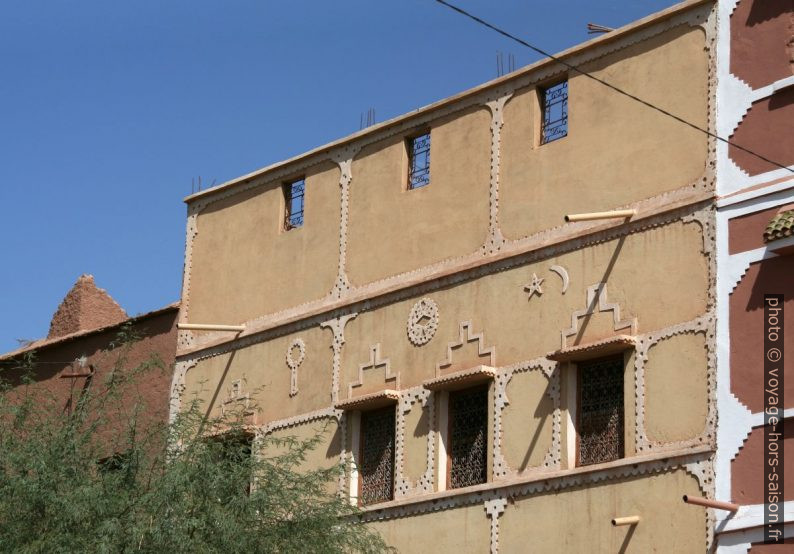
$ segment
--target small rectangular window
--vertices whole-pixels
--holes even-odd
[[[479,484],[487,481],[487,440],[488,418],[488,387],[484,386],[450,393],[449,398],[449,487],[456,488]]]
[[[285,202],[285,221],[284,226],[286,231],[303,226],[304,219],[305,178],[300,179],[284,184],[283,187]]]
[[[624,364],[622,356],[585,362],[578,364],[579,380],[579,432],[578,465],[582,466],[616,460],[624,457]]]
[[[360,427],[360,452],[358,469],[360,482],[359,501],[363,505],[387,501],[393,498],[395,428],[395,408],[391,406],[384,409],[362,412]]]
[[[545,144],[567,136],[568,126],[568,80],[540,90],[541,98],[543,118],[542,122],[541,139],[541,144]]]
[[[408,187],[409,190],[420,188],[430,184],[430,154],[431,136],[429,131],[421,135],[407,139],[407,146],[409,158]]]

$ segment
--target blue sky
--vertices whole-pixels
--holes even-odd
[[[380,122],[496,77],[496,52],[514,53],[518,68],[539,59],[537,55],[429,0],[372,1],[164,0],[108,1],[4,0],[0,5],[0,205],[0,245],[4,262],[0,277],[0,352],[16,348],[17,340],[45,337],[53,311],[80,274],[89,273],[132,315],[158,308],[179,299],[184,249],[185,207],[181,199],[190,193],[192,179],[222,182],[359,130],[360,114],[373,107]],[[457,4],[552,52],[587,40],[586,22],[616,27],[675,4],[669,0],[556,0],[552,2],[455,0]]]

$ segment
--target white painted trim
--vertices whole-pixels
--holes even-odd
[[[768,245],[760,248],[732,255],[728,257],[726,266],[726,284],[728,287],[728,294],[731,294],[749,268],[751,264],[767,259],[779,257],[777,253],[773,252]],[[794,236],[775,242],[775,248],[785,247],[794,245]]]
[[[731,218],[740,216],[774,207],[779,204],[784,204],[794,200],[794,176],[789,180],[785,181],[731,196],[718,199],[716,205],[719,210],[728,213]]]
[[[447,490],[447,470],[448,448],[449,436],[448,438],[449,397],[448,391],[440,391],[437,398],[438,402],[437,406],[438,426],[437,430],[438,436],[438,443],[437,486],[437,491],[443,491]]]
[[[753,428],[763,426],[764,424],[764,412],[756,412],[751,415],[751,425]],[[794,408],[784,409],[782,419],[794,418]]]
[[[775,93],[788,88],[794,86],[794,75],[781,79],[772,83],[771,87],[773,91],[769,94],[770,96]],[[758,90],[763,90],[762,88]]]
[[[358,468],[360,449],[361,411],[354,411],[350,412],[351,430],[351,453],[352,462],[350,468],[350,484],[349,497],[351,505],[358,506],[358,501],[359,475]]]
[[[764,504],[744,505],[735,513],[727,517],[719,518],[716,523],[716,533],[723,533],[762,526],[764,525]],[[783,511],[784,523],[788,524],[794,522],[794,501],[788,501],[784,503]],[[723,510],[719,512],[725,514]]]
[[[755,527],[750,529],[724,534],[718,535],[718,545],[716,551],[717,554],[747,554],[752,543],[758,543],[763,541],[763,527]],[[794,524],[784,524],[784,537],[788,538],[794,536]]]
[[[747,413],[742,412],[743,405],[732,395],[730,384],[730,320],[729,316],[730,294],[736,282],[731,274],[728,238],[728,213],[718,210],[715,220],[715,253],[717,270],[716,275],[716,334],[715,339],[716,361],[717,408],[720,419],[717,429],[717,449],[715,457],[715,500],[731,501],[731,460],[744,441],[746,424],[743,420],[749,415],[749,410],[743,408]],[[730,2],[724,2],[719,5],[723,8]]]

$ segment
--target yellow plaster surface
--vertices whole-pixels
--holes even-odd
[[[496,346],[496,364],[501,366],[542,356],[560,347],[561,331],[571,326],[571,312],[585,308],[587,286],[606,280],[608,287],[607,301],[621,305],[621,318],[638,317],[638,332],[648,332],[693,319],[705,312],[707,293],[707,260],[702,253],[702,239],[700,225],[674,223],[491,275],[427,294],[439,305],[439,327],[433,339],[421,347],[411,345],[406,336],[407,317],[417,297],[362,313],[347,325],[342,362],[342,387],[358,378],[358,366],[369,359],[370,345],[381,342],[381,357],[390,359],[392,373],[400,373],[401,388],[420,385],[422,381],[434,377],[437,363],[446,359],[448,342],[458,342],[460,321],[472,320],[472,334],[484,332],[484,348]],[[543,279],[543,295],[529,297],[523,288],[534,272]],[[566,267],[570,276],[570,288],[562,295],[562,280],[548,268],[556,264]],[[453,349],[453,362],[459,367],[483,362],[470,356],[459,357]],[[580,329],[584,328],[587,341],[595,337],[580,321]]]
[[[335,419],[328,418],[274,431],[269,435],[277,439],[291,438],[300,443],[319,437],[319,441],[315,447],[307,452],[306,459],[298,469],[311,470],[331,467],[339,463],[341,452],[341,432]],[[267,454],[272,455],[281,453],[285,451],[286,445],[273,446]],[[337,491],[337,481],[329,482],[329,486],[333,491]]]
[[[427,450],[428,434],[430,430],[429,410],[422,407],[418,401],[412,407],[411,411],[405,414],[404,464],[403,471],[404,476],[415,483],[424,475],[427,467]]]
[[[199,391],[198,397],[203,400],[206,408],[212,406],[214,416],[219,414],[219,407],[233,381],[244,378],[244,392],[251,394],[252,404],[258,409],[257,422],[261,424],[330,407],[331,401],[332,367],[331,332],[316,327],[230,352],[200,361],[186,373],[186,399],[191,398],[194,392]],[[298,394],[290,398],[290,370],[286,362],[286,351],[292,340],[299,337],[304,340],[306,347],[306,357],[298,369]]]
[[[474,252],[485,240],[488,227],[490,166],[490,113],[485,107],[467,111],[452,118],[446,118],[431,124],[431,165],[429,186],[407,191],[407,155],[404,137],[391,138],[366,148],[355,158],[352,167],[348,240],[348,275],[353,285],[361,285],[449,258]]]
[[[702,434],[706,426],[708,403],[707,356],[705,333],[696,333],[673,336],[658,343],[650,348],[645,366],[645,400],[646,404],[645,425],[649,440],[661,442],[679,441],[694,438]]]
[[[540,107],[534,87],[518,91],[505,107],[501,144],[500,220],[506,238],[516,239],[563,224],[564,214],[607,210],[687,185],[701,178],[705,171],[707,155],[706,136],[607,88],[584,76],[571,74],[569,80],[569,118],[568,137],[539,146]],[[708,61],[703,30],[684,25],[583,65],[582,69],[704,128],[707,124],[708,102]]]
[[[672,472],[604,483],[527,497],[508,505],[500,519],[499,552],[531,552],[555,554],[562,552],[602,552],[699,554],[706,551],[706,510],[685,505],[681,500],[683,494],[701,496],[696,479],[681,469]],[[638,515],[642,519],[637,526],[612,527],[611,518]]]
[[[547,393],[549,381],[539,369],[526,372],[514,373],[506,389],[507,396],[510,402],[502,413],[502,437],[503,451],[508,465],[519,472],[541,465],[551,444],[552,434],[552,418],[554,407],[553,401]]]
[[[380,533],[384,540],[402,554],[436,552],[478,553],[490,551],[490,522],[481,504],[429,513],[416,516],[368,523],[374,530]]]
[[[192,264],[185,270],[190,272],[190,288],[187,300],[189,322],[231,324],[245,321],[323,297],[330,292],[336,278],[339,248],[339,225],[340,203],[338,165],[324,163],[306,172],[304,226],[284,232],[284,197],[280,182],[266,184],[212,203],[197,216],[198,233],[193,243]]]

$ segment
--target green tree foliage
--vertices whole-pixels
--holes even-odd
[[[379,536],[358,522],[357,509],[332,491],[343,468],[306,469],[306,455],[319,444],[320,436],[304,441],[253,436],[234,413],[218,419],[208,419],[197,400],[187,405],[172,424],[153,424],[142,416],[147,400],[137,396],[136,381],[142,372],[158,370],[155,363],[122,371],[128,339],[115,347],[119,350],[117,367],[83,389],[78,400],[65,411],[62,398],[29,378],[23,383],[3,380],[0,392],[0,552],[154,552],[161,553],[260,552],[299,553],[382,552],[389,551]],[[34,360],[25,360],[22,365],[35,368]]]

